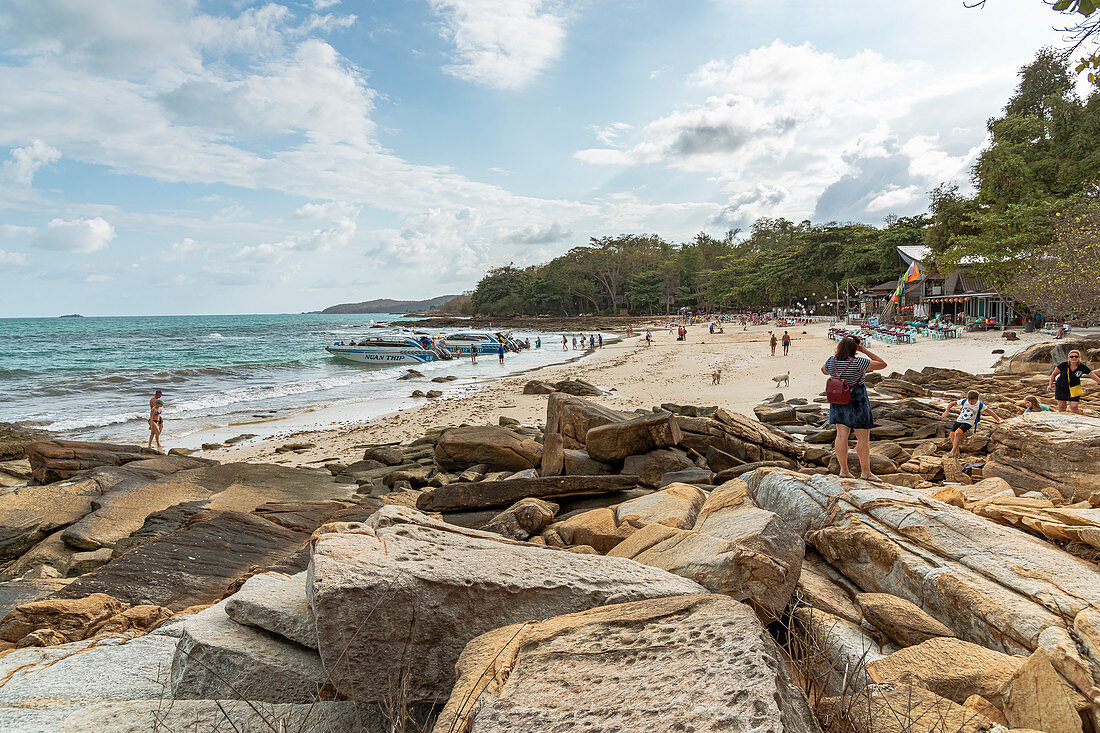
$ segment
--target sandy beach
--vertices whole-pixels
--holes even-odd
[[[689,326],[687,340],[680,343],[667,328],[653,330],[654,342],[649,348],[638,334],[606,346],[577,362],[553,366],[493,381],[460,387],[422,405],[363,421],[339,405],[324,409],[333,427],[322,430],[297,431],[291,418],[284,430],[267,439],[200,453],[222,461],[268,461],[294,465],[317,465],[328,460],[347,461],[360,459],[363,444],[408,441],[435,426],[496,423],[502,415],[529,425],[545,421],[546,395],[522,395],[522,386],[531,379],[555,381],[569,377],[585,379],[611,393],[595,400],[615,409],[630,410],[667,403],[722,406],[752,417],[752,407],[779,390],[786,397],[814,398],[822,392],[824,380],[819,369],[835,348],[825,323],[789,328],[793,341],[789,355],[784,358],[780,344],[774,357],[769,355],[768,332],[775,327],[727,325],[725,333],[709,335],[707,325]],[[913,344],[870,343],[868,347],[889,363],[884,373],[935,366],[979,373],[989,373],[1000,356],[991,352],[1002,348],[1009,355],[1032,344],[1049,340],[1049,336],[1021,333],[1018,342],[1005,341],[999,331],[966,333],[955,339],[935,340],[922,338]],[[289,441],[314,443],[316,447],[300,452],[276,454],[275,449]],[[409,391],[438,386],[424,380],[405,381]],[[777,389],[771,377],[789,372],[791,384]],[[712,371],[722,369],[721,384],[712,384]],[[553,337],[546,337],[544,348],[557,348]],[[313,425],[321,421],[317,412],[308,416]]]

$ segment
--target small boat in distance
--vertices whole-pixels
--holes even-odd
[[[441,343],[437,343],[426,335],[411,333],[388,333],[368,336],[357,342],[353,340],[347,343],[341,341],[325,346],[326,351],[335,356],[351,361],[363,363],[407,364],[433,362],[439,360],[449,360],[453,358],[451,354]]]
[[[478,354],[496,355],[502,343],[506,351],[518,352],[522,349],[519,344],[511,335],[511,331],[498,332],[484,331],[464,331],[447,334],[444,336],[442,345],[455,356],[468,355],[476,348]]]

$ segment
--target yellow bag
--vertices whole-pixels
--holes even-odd
[[[1084,389],[1082,385],[1078,384],[1079,385],[1069,386],[1069,396],[1072,398],[1078,398],[1084,396]]]

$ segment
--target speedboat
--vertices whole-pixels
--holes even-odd
[[[325,346],[326,351],[335,356],[355,362],[366,363],[406,364],[433,362],[439,360],[449,360],[453,358],[451,353],[441,342],[437,342],[426,335],[411,333],[392,333],[368,336],[357,342],[338,342]]]
[[[469,355],[475,348],[478,354],[496,355],[502,344],[507,351],[520,352],[520,344],[511,335],[510,331],[502,332],[480,331],[464,331],[447,334],[442,341],[445,348],[455,356]]]

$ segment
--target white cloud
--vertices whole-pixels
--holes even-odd
[[[29,146],[13,148],[11,152],[11,160],[3,163],[3,173],[5,177],[24,185],[30,185],[37,170],[60,159],[62,153],[41,140],[35,138]]]
[[[744,229],[757,219],[764,216],[773,216],[782,211],[790,196],[790,192],[784,188],[763,183],[758,183],[750,190],[731,196],[726,205],[709,220],[711,224]]]
[[[794,96],[814,100],[827,100],[832,104],[846,100],[865,100],[895,87],[928,68],[924,63],[892,61],[871,50],[864,50],[848,57],[839,57],[831,53],[818,51],[809,43],[793,46],[776,39],[771,45],[751,50],[730,61],[718,59],[705,63],[689,75],[689,83],[704,88],[727,90],[755,98]]]
[[[309,252],[328,251],[346,246],[356,232],[357,224],[354,217],[348,216],[339,218],[329,227],[316,229],[309,233],[298,233],[288,236],[280,241],[242,247],[234,254],[234,259],[266,263],[280,262],[293,252]]]
[[[884,211],[889,212],[909,208],[912,204],[923,201],[926,192],[922,187],[915,185],[903,187],[892,185],[885,190],[874,196],[866,205],[867,211],[874,212]]]
[[[870,49],[845,56],[815,49],[811,44],[791,45],[778,40],[730,59],[716,59],[701,65],[687,77],[688,86],[712,91],[703,101],[681,107],[632,130],[613,130],[600,136],[604,146],[575,152],[574,157],[589,164],[624,166],[660,165],[688,173],[709,173],[730,195],[730,200],[707,219],[713,224],[744,226],[754,217],[780,214],[791,218],[858,219],[899,207],[899,213],[913,213],[925,204],[923,193],[942,181],[963,178],[981,146],[974,146],[959,155],[957,134],[949,144],[932,133],[944,127],[943,109],[964,93],[1013,75],[1009,68],[987,68],[978,73],[932,76],[932,69],[924,62],[892,60]]]
[[[25,257],[22,253],[14,252],[7,252],[3,250],[0,250],[0,267],[18,267],[25,264]]]
[[[183,261],[199,250],[199,245],[195,240],[189,237],[185,237],[180,241],[171,244],[167,252],[162,255],[161,259],[165,261]]]
[[[513,229],[498,229],[495,237],[496,241],[510,244],[533,245],[543,245],[557,243],[571,236],[572,232],[564,229],[558,221],[546,226],[531,224]]]
[[[593,127],[597,139],[604,144],[611,147],[617,146],[620,135],[626,131],[633,129],[632,125],[622,122],[613,122],[603,127]]]
[[[115,238],[115,231],[113,226],[101,217],[87,219],[65,220],[59,218],[51,220],[43,231],[40,231],[34,241],[35,246],[43,249],[84,253],[96,252],[107,247],[108,243]]]
[[[340,4],[341,0],[313,0],[313,5],[314,9],[319,10],[323,10],[330,7]]]
[[[31,235],[36,231],[34,227],[21,226],[17,225],[3,224],[0,227],[0,237],[9,238]]]
[[[348,202],[338,201],[319,203],[308,203],[298,208],[293,214],[293,218],[303,220],[326,219],[334,219],[340,217],[357,217],[361,208]]]
[[[377,245],[365,253],[380,263],[393,262],[419,269],[428,267],[442,268],[444,280],[453,280],[477,275],[493,264],[488,244],[479,233],[484,222],[480,213],[472,208],[449,208],[433,207],[420,214],[406,218],[401,231],[383,234]]]
[[[441,16],[444,26],[443,34],[454,46],[455,62],[443,68],[449,73],[459,78],[486,86],[509,90],[524,88],[560,56],[564,44],[567,19],[563,8],[551,0],[429,0],[434,11]]]

